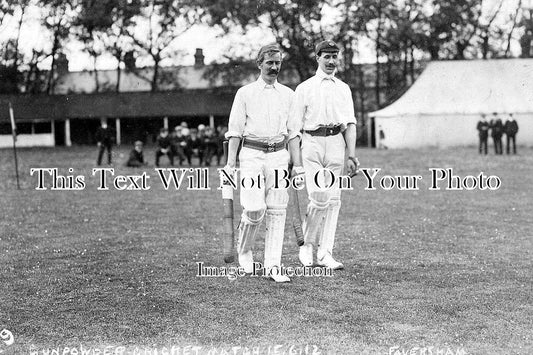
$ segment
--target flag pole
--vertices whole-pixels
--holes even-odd
[[[17,185],[17,189],[21,190],[20,189],[19,179],[18,168],[18,162],[16,150],[16,138],[17,140],[16,133],[16,128],[14,115],[13,110],[11,103],[10,101],[9,103],[9,111],[11,123],[12,132],[13,140],[13,148],[15,164],[16,177]]]

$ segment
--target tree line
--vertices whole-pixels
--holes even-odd
[[[250,28],[259,27],[269,30],[285,52],[285,65],[303,80],[310,76],[316,68],[313,52],[315,43],[325,38],[332,38],[343,48],[340,75],[355,87],[371,86],[374,93],[374,106],[379,107],[411,84],[419,69],[417,62],[428,60],[449,60],[503,58],[515,55],[511,49],[513,42],[520,44],[522,57],[532,57],[533,10],[524,8],[526,0],[518,0],[513,9],[504,11],[504,0],[306,0],[23,0],[0,0],[0,25],[9,18],[18,25],[3,41],[0,54],[0,93],[53,93],[57,66],[65,47],[69,42],[78,41],[95,62],[103,54],[111,54],[117,61],[117,79],[115,88],[99,88],[96,64],[94,73],[97,91],[120,90],[120,77],[124,70],[133,71],[150,83],[152,91],[158,91],[162,76],[161,63],[166,59],[179,55],[180,50],[171,44],[195,25],[202,24],[219,28],[226,33],[246,33]],[[20,33],[31,5],[40,9],[40,22],[48,38],[47,46],[32,49],[31,53],[22,52],[20,42]],[[360,61],[362,44],[369,44],[374,56],[374,71],[366,73],[363,66],[353,64]],[[214,70],[228,72],[228,81],[238,66],[234,64],[249,59],[228,55]],[[146,58],[153,68],[148,76],[137,70],[135,64],[136,58]],[[43,61],[51,62],[50,67],[43,71]]]

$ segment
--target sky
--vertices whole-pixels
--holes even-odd
[[[274,41],[274,37],[265,29],[255,28],[248,31],[245,36],[238,33],[233,33],[222,38],[222,30],[202,25],[194,27],[174,41],[172,45],[174,49],[178,49],[183,52],[183,55],[164,61],[161,65],[192,65],[194,61],[194,55],[196,48],[202,48],[207,63],[224,61],[224,54],[233,53],[246,57],[252,56],[263,43]],[[26,15],[21,31],[20,43],[22,51],[30,54],[32,48],[42,49],[50,47],[50,41],[39,24],[41,11],[39,7],[31,6]],[[89,70],[93,69],[92,58],[83,51],[83,45],[78,42],[70,42],[66,48],[66,53],[69,60],[69,70],[74,71]],[[16,13],[15,16],[6,18],[0,27],[0,40],[14,36],[17,30],[18,17]],[[363,41],[361,45],[359,62],[372,62],[374,58],[372,43]],[[98,70],[115,69],[117,64],[115,60],[110,55],[100,57],[96,65]],[[504,0],[502,10],[502,18],[512,14],[519,0]],[[484,10],[489,12],[497,6],[500,0],[485,0],[484,5]],[[518,43],[513,43],[513,53],[520,53]],[[533,0],[522,0],[523,4],[529,4],[533,8]],[[43,63],[43,67],[50,67],[50,60]],[[141,60],[138,64],[141,66],[150,64]]]

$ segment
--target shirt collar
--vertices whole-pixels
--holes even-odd
[[[265,82],[261,76],[260,75],[256,82],[259,86],[259,87],[263,89],[270,85]],[[279,84],[276,79],[276,81],[271,86],[276,89],[277,89]]]
[[[324,72],[320,67],[318,67],[316,72],[316,76],[321,79],[329,79],[335,81],[336,81],[335,75],[336,71],[334,71],[334,73],[329,75]]]

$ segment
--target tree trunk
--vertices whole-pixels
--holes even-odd
[[[402,75],[404,80],[404,84],[407,85],[408,85],[409,81],[408,79],[409,71],[409,44],[407,39],[404,43],[404,53],[403,70]]]
[[[18,69],[19,57],[18,59],[19,53],[19,43],[21,31],[21,29],[23,22],[26,7],[24,3],[21,3],[21,14],[20,19],[18,25],[17,35],[16,36],[14,48],[15,52],[14,57],[14,64],[13,64],[16,75],[16,80],[15,84],[16,92],[19,92],[19,86],[18,88],[19,80]]]
[[[431,60],[436,61],[434,60],[439,60],[440,45],[437,42],[438,39],[434,36],[432,36],[429,38],[430,44],[429,42],[428,50],[430,54]]]
[[[379,59],[381,48],[380,49],[381,17],[381,5],[379,4],[377,8],[378,14],[377,12],[378,22],[376,42],[376,68],[375,85],[376,105],[376,109],[379,109],[381,104],[380,97],[381,92],[380,91],[380,84],[381,80]]]
[[[391,90],[392,84],[392,62],[391,58],[387,58],[386,71],[386,88],[389,90],[386,90],[387,101],[390,96],[390,93],[394,90]]]
[[[457,53],[456,54],[454,58],[454,59],[459,60],[464,60],[465,58],[465,57],[464,53],[467,47],[467,45],[465,42],[461,41],[457,41],[456,46]]]
[[[365,91],[366,91],[364,75],[362,66],[361,66],[358,71],[359,82],[358,89],[359,98],[360,104],[360,110],[361,118],[363,118],[366,112],[365,103]]]
[[[120,87],[121,73],[122,73],[120,65],[121,63],[121,56],[117,56],[118,63],[117,68],[117,80],[115,90],[115,92],[119,93],[120,91]]]
[[[410,85],[414,82],[415,78],[415,71],[414,64],[415,66],[413,51],[414,53],[414,49],[412,44],[410,47],[410,81],[409,85]]]
[[[505,52],[505,57],[508,57],[512,40],[512,36],[515,28],[517,24],[517,20],[519,12],[522,6],[522,0],[519,0],[516,10],[513,20],[513,24],[508,36],[507,42],[507,46]]]
[[[99,84],[98,71],[96,66],[97,58],[96,54],[93,50],[92,57],[93,55],[93,68],[95,80],[95,93],[98,93],[100,90]]]
[[[153,75],[151,85],[151,91],[153,92],[157,92],[158,90],[158,85],[159,67],[159,63],[160,59],[156,56],[154,59]]]
[[[489,46],[489,37],[487,33],[485,31],[482,36],[482,57],[483,59],[487,59],[488,58]]]
[[[51,57],[52,55],[52,61],[48,77],[46,92],[47,95],[49,95],[53,92],[54,77],[56,62],[56,53],[58,49],[59,45],[58,32],[57,30],[54,35],[53,45],[52,50]]]

